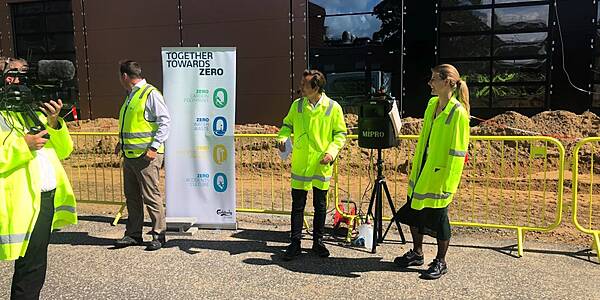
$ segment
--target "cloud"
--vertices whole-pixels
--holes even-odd
[[[325,17],[325,25],[327,28],[327,36],[331,39],[337,40],[341,39],[343,31],[347,31],[358,37],[367,37],[372,38],[373,33],[379,31],[381,27],[381,21],[372,15],[357,15],[353,16],[345,16]]]
[[[310,0],[310,2],[318,5],[326,9],[326,15],[349,13],[368,12],[372,12],[375,5],[381,2],[381,0]]]

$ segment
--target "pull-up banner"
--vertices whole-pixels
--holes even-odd
[[[166,144],[165,164],[166,168],[166,200],[168,217],[195,217],[198,227],[236,229],[236,209],[234,141],[236,79],[236,48],[204,48],[164,47],[162,51],[162,60],[164,97],[171,116],[170,134]]]

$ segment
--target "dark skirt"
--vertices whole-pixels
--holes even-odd
[[[439,240],[449,240],[451,236],[451,230],[448,215],[448,208],[424,208],[421,210],[416,210],[411,207],[411,198],[407,196],[407,203],[398,210],[397,216],[400,222],[409,226],[418,228],[419,233],[433,237]]]

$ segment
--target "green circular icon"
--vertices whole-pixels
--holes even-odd
[[[217,88],[213,93],[213,101],[214,105],[218,108],[223,108],[227,105],[228,99],[228,97],[227,90],[223,88]]]

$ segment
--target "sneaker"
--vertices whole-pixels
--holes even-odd
[[[428,279],[437,279],[448,272],[447,264],[437,259],[434,259],[432,263],[429,264],[429,269],[422,274],[423,278]]]
[[[153,239],[152,240],[147,246],[145,250],[148,251],[153,251],[161,249],[165,244],[166,243],[166,239],[164,234],[160,235],[153,235]]]
[[[125,247],[141,245],[143,244],[143,241],[141,237],[137,238],[132,237],[128,236],[124,236],[124,237],[116,241],[115,240],[114,247],[117,248],[125,248]]]
[[[400,267],[405,268],[411,266],[420,266],[424,264],[424,257],[423,255],[419,255],[411,249],[406,253],[402,256],[396,257],[394,260],[394,264],[395,264]]]
[[[320,257],[326,258],[324,257],[329,257],[330,253],[321,239],[317,240],[316,240],[313,242],[312,251]]]
[[[292,260],[297,256],[301,254],[301,245],[300,241],[292,241],[288,246],[285,251],[283,258],[284,260],[288,261]]]

